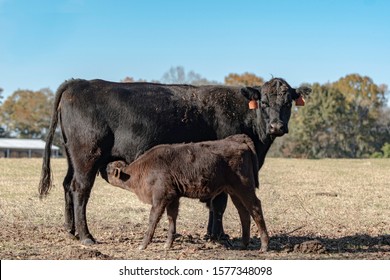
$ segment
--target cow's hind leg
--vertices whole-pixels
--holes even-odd
[[[171,203],[167,205],[167,215],[169,223],[168,236],[166,243],[164,247],[167,249],[171,248],[172,244],[174,240],[174,236],[176,233],[176,222],[178,214],[179,208],[179,199],[174,199]]]
[[[89,231],[87,224],[86,213],[86,209],[90,194],[96,175],[96,171],[92,170],[85,174],[81,174],[76,171],[73,178],[71,186],[72,194],[74,209],[74,218],[76,232],[79,236],[80,241],[85,245],[95,244],[95,240]]]
[[[242,242],[245,248],[249,245],[250,235],[250,225],[251,221],[250,218],[250,214],[247,209],[243,204],[240,199],[236,196],[231,194],[231,197],[232,201],[236,208],[239,214],[240,219],[242,228]]]
[[[71,189],[71,185],[74,174],[74,171],[69,161],[68,164],[68,170],[63,182],[64,193],[65,199],[65,221],[64,226],[69,235],[74,237],[76,233],[75,230],[74,213],[73,209],[74,211],[73,197]]]

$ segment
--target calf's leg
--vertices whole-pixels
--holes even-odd
[[[242,241],[245,248],[249,245],[250,235],[250,214],[246,208],[242,203],[238,197],[234,195],[231,195],[231,197],[232,201],[236,208],[239,214],[240,219],[242,228]]]
[[[163,203],[161,200],[159,204],[157,204],[157,203],[152,206],[149,217],[149,224],[143,240],[140,246],[139,247],[140,250],[144,250],[152,240],[156,227],[166,207],[167,203]]]
[[[254,220],[258,228],[259,234],[260,234],[261,246],[260,250],[261,252],[265,252],[268,250],[269,238],[263,214],[260,200],[257,198],[254,189],[252,193],[247,193],[247,198],[245,199],[241,196],[241,201],[245,206]]]
[[[168,236],[166,243],[164,247],[166,249],[172,248],[171,247],[174,240],[174,236],[176,232],[176,222],[178,214],[179,208],[179,199],[174,199],[171,203],[167,205],[167,214],[169,223]]]

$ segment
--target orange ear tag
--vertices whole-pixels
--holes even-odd
[[[258,104],[256,100],[251,100],[248,105],[249,105],[249,109],[252,110],[256,109],[258,108]]]
[[[301,94],[299,97],[300,98],[295,99],[295,105],[298,106],[304,106],[305,104],[305,100]]]

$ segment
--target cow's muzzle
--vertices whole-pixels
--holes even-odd
[[[277,121],[278,122],[273,122],[269,124],[269,133],[270,135],[278,137],[278,136],[282,136],[287,133],[288,133],[288,128],[283,122]]]

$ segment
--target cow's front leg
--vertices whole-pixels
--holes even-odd
[[[208,230],[207,235],[213,240],[224,240],[229,238],[229,236],[224,233],[223,224],[223,215],[225,211],[227,204],[228,197],[226,193],[222,193],[217,196],[211,201],[209,217]]]

